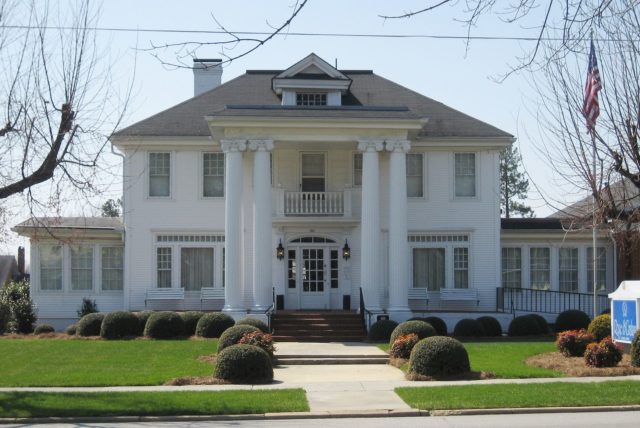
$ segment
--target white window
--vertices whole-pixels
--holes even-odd
[[[406,155],[406,170],[407,192],[407,197],[421,197],[424,195],[423,188],[424,179],[423,166],[424,164],[423,159],[423,155],[419,153],[410,153]]]
[[[469,288],[469,277],[468,254],[468,247],[455,247],[453,252],[454,272],[454,288]]]
[[[170,196],[170,153],[149,153],[149,197],[166,197]]]
[[[202,287],[210,288],[214,286],[214,248],[181,248],[181,285],[187,291],[199,291]]]
[[[62,246],[52,246],[48,247],[39,247],[40,265],[40,289],[48,291],[57,290],[62,290]]]
[[[203,197],[224,197],[224,178],[225,172],[224,153],[203,153]]]
[[[522,284],[522,280],[521,271],[522,267],[521,248],[502,248],[502,287],[513,288],[521,288]]]
[[[532,289],[549,290],[550,288],[550,248],[530,248],[530,285]]]
[[[475,153],[455,153],[455,160],[454,164],[455,174],[455,197],[476,197],[476,160]]]
[[[327,106],[327,93],[296,93],[296,106]]]
[[[101,287],[103,291],[119,291],[123,290],[123,247],[102,247],[101,252]]]
[[[414,288],[425,288],[430,291],[437,291],[445,287],[445,248],[413,248],[413,264]]]
[[[606,260],[606,248],[602,247],[597,247],[596,260],[596,282],[598,291],[606,291],[607,289],[606,285],[607,281]],[[587,247],[587,277],[588,291],[593,291],[593,278],[594,274],[593,269],[593,247]]]
[[[578,248],[559,248],[559,291],[578,292]]]
[[[363,157],[361,153],[353,153],[353,186],[361,186],[362,184]]]
[[[157,288],[171,288],[172,284],[171,278],[172,276],[172,247],[160,247],[156,249],[157,259]]]
[[[93,247],[73,247],[70,249],[71,261],[71,290],[79,291],[80,290],[93,290]]]
[[[303,153],[301,156],[301,172],[302,170],[301,179],[302,192],[325,192],[325,157],[323,153]]]

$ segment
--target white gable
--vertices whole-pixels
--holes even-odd
[[[305,91],[336,92],[345,93],[348,89],[351,83],[351,79],[318,56],[312,53],[276,76],[273,80],[272,89],[279,95],[286,91]],[[319,76],[316,78],[310,78],[303,75],[310,75]]]

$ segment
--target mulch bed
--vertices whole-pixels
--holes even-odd
[[[623,359],[616,367],[606,368],[595,368],[586,366],[583,357],[566,357],[558,352],[552,352],[537,355],[530,357],[525,360],[525,364],[536,367],[544,368],[559,371],[568,376],[575,377],[608,376],[640,375],[640,367],[633,367],[630,363],[630,356],[627,354],[623,355]]]
[[[452,376],[436,376],[438,377],[420,375],[412,372],[407,372],[405,375],[405,379],[413,381],[454,381],[458,380],[462,381],[469,380],[476,380],[491,379],[495,378],[495,374],[491,372],[472,372],[474,371]],[[390,357],[389,360],[389,364],[397,368],[399,368],[409,361],[405,359]]]

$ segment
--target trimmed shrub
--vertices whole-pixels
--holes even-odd
[[[525,315],[534,319],[538,325],[539,329],[539,334],[547,334],[551,333],[551,329],[546,319],[542,316],[538,314],[527,314],[529,315]]]
[[[555,322],[555,328],[556,332],[560,332],[570,330],[576,330],[587,329],[590,322],[590,319],[588,315],[582,311],[578,310],[568,310],[559,314]]]
[[[393,343],[389,351],[389,355],[394,358],[408,359],[414,346],[418,343],[419,339],[417,335],[411,332],[410,334],[399,336]]]
[[[203,315],[197,323],[196,331],[196,335],[200,337],[211,338],[217,338],[221,336],[224,331],[233,326],[234,326],[235,322],[229,315],[219,312],[211,312]]]
[[[185,333],[187,336],[191,336],[195,335],[197,325],[200,319],[204,314],[204,312],[198,311],[186,311],[188,312],[183,312],[179,314],[182,318],[184,323]]]
[[[102,322],[100,332],[100,337],[107,339],[119,339],[127,337],[133,337],[137,336],[139,327],[139,321],[136,315],[127,311],[117,311],[106,314]]]
[[[236,322],[236,325],[250,325],[255,327],[262,331],[264,333],[270,333],[270,330],[266,323],[258,319],[250,317],[248,317],[243,319]]]
[[[640,329],[635,334],[633,339],[631,343],[630,353],[631,361],[631,365],[635,367],[640,367]]]
[[[270,357],[264,350],[256,346],[241,344],[236,344],[228,347],[218,353],[214,373],[216,378],[234,382],[259,383],[267,383],[273,381],[273,370]]]
[[[398,337],[412,333],[416,334],[420,340],[429,337],[437,335],[436,330],[429,324],[423,321],[414,320],[412,321],[407,321],[400,324],[393,330],[391,335],[389,343],[391,347],[395,341]]]
[[[589,325],[587,330],[593,335],[596,341],[601,341],[605,338],[611,336],[611,316],[608,314],[604,314],[598,316],[591,321]]]
[[[476,319],[482,326],[485,332],[486,336],[502,336],[502,328],[500,322],[496,318],[489,316],[483,316]]]
[[[7,331],[9,322],[10,322],[10,311],[9,306],[4,303],[5,302],[0,301],[0,335],[1,335]]]
[[[612,341],[611,337],[607,337],[598,343],[592,343],[588,345],[584,355],[586,365],[592,367],[615,367],[622,359],[622,353],[620,348]]]
[[[455,325],[453,335],[459,337],[479,337],[486,336],[486,332],[482,324],[478,321],[474,319],[462,319]]]
[[[397,321],[389,320],[380,320],[372,324],[369,329],[368,336],[369,340],[377,342],[382,341],[386,342],[390,340],[391,335],[393,331],[398,325]]]
[[[0,302],[8,308],[8,320],[5,328],[6,332],[27,334],[32,333],[34,329],[34,325],[37,320],[37,309],[30,296],[29,283],[25,281],[20,281],[16,282],[11,282],[3,287],[0,287]]]
[[[436,331],[438,335],[442,336],[446,336],[448,333],[448,329],[446,324],[445,321],[438,317],[433,316],[429,316],[429,317],[424,318],[424,321],[432,325],[432,326]]]
[[[141,311],[143,312],[138,312],[134,313],[138,319],[138,325],[137,336],[143,336],[144,334],[144,330],[149,317],[155,312],[153,311]]]
[[[596,340],[594,338],[590,333],[583,329],[581,330],[571,330],[559,333],[556,340],[556,346],[559,352],[568,357],[581,357],[583,356],[588,345]]]
[[[65,334],[69,335],[70,336],[75,336],[77,327],[76,324],[72,324],[68,326],[67,327],[65,330]]]
[[[104,314],[100,313],[92,313],[84,316],[77,322],[76,327],[76,335],[85,337],[90,336],[99,336],[101,329],[101,325],[104,318]]]
[[[240,340],[244,334],[254,332],[261,332],[258,328],[248,325],[235,325],[225,330],[220,337],[218,343],[218,352],[219,352],[228,347],[237,344]]]
[[[449,337],[437,336],[427,338],[420,341],[414,346],[410,356],[409,367],[410,372],[425,376],[451,376],[465,373],[470,371],[470,365],[467,351],[461,343],[455,339]]]
[[[163,311],[161,312],[155,312],[150,315],[147,321],[144,331],[144,336],[155,339],[165,339],[181,337],[185,336],[184,321],[177,313],[168,311]]]
[[[55,332],[55,328],[50,325],[46,324],[42,324],[40,325],[39,325],[35,328],[34,333],[36,335],[42,334],[53,333]]]
[[[251,332],[243,334],[237,344],[244,344],[256,346],[262,349],[273,359],[275,348],[273,344],[273,340],[272,335],[268,333],[263,333],[261,330],[256,332]]]
[[[95,313],[99,312],[97,304],[95,300],[92,300],[88,298],[83,298],[82,301],[81,305],[76,312],[77,312],[78,317],[81,318],[88,314]]]
[[[539,324],[534,317],[527,315],[515,317],[512,321],[509,326],[508,333],[509,336],[526,336],[537,335],[541,333]]]

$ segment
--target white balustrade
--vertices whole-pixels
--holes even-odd
[[[292,192],[284,191],[284,215],[289,216],[343,216],[345,212],[344,192]]]

